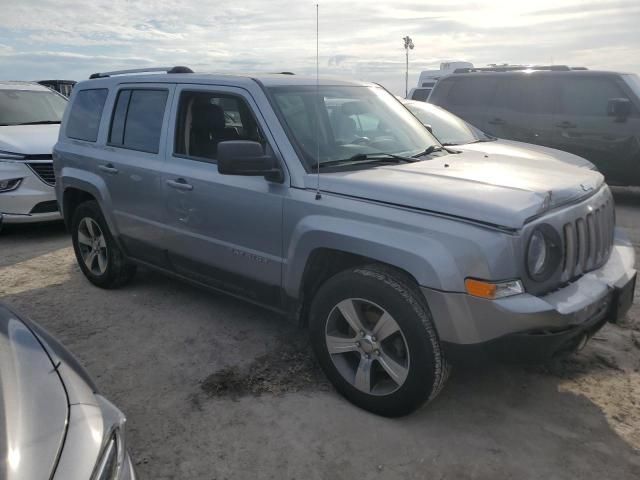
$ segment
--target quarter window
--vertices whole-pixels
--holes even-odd
[[[176,127],[175,154],[209,160],[216,160],[217,147],[220,142],[230,140],[249,140],[264,143],[263,139],[256,121],[245,101],[238,96],[220,93],[198,91],[194,92],[185,91],[181,93]]]
[[[162,127],[168,93],[166,90],[141,89],[126,89],[120,91],[115,105],[109,138],[109,145],[152,153],[158,153]]]
[[[454,80],[448,94],[448,104],[463,107],[488,106],[492,100],[496,83],[496,79],[491,77],[469,77],[465,78],[458,78]]]
[[[77,92],[69,116],[66,128],[66,134],[68,137],[80,140],[95,142],[97,138],[100,122],[105,101],[108,93],[108,89],[85,89]]]

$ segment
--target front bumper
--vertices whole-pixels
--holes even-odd
[[[523,294],[491,301],[460,293],[442,292],[426,288],[422,289],[431,310],[443,347],[453,360],[481,355],[527,361],[543,360],[563,351],[570,350],[578,346],[614,316],[618,317],[625,314],[630,302],[618,309],[618,292],[626,291],[628,295],[636,276],[634,250],[632,244],[617,230],[614,247],[607,263],[599,269],[586,274],[572,284],[541,297]]]
[[[0,212],[3,216],[3,224],[24,223],[29,223],[60,220],[61,216],[58,210],[52,211],[48,206],[53,204],[56,200],[54,187],[44,182],[23,162],[0,161],[0,180],[7,179],[21,178],[22,182],[16,190],[0,193]]]

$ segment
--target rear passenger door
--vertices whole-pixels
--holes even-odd
[[[560,78],[561,94],[560,111],[557,117],[555,137],[555,147],[579,155],[593,162],[604,175],[609,183],[631,184],[640,182],[640,173],[634,158],[638,158],[639,146],[636,139],[640,121],[638,109],[633,105],[631,116],[623,120],[608,115],[608,103],[611,98],[629,98],[623,85],[613,76],[579,76],[569,73]]]
[[[471,76],[459,76],[453,75],[439,81],[429,97],[429,102],[440,106],[462,118],[479,129],[484,131],[487,118],[487,111],[496,90],[496,78],[492,76],[483,77],[479,74]]]
[[[270,306],[280,306],[280,296],[282,260],[282,219],[283,197],[288,191],[287,184],[272,183],[259,176],[244,176],[222,175],[218,172],[216,158],[218,142],[229,140],[248,140],[259,141],[268,149],[273,149],[275,144],[268,131],[253,98],[244,89],[229,87],[185,85],[177,88],[173,107],[171,124],[176,127],[168,142],[168,159],[164,167],[163,180],[165,221],[168,227],[169,257],[173,268],[181,275]]]
[[[504,74],[499,80],[496,93],[491,106],[488,110],[485,131],[490,134],[500,138],[548,146],[552,145],[554,130],[554,114],[557,107],[558,97],[557,85],[553,78],[547,75],[525,74],[518,73],[513,75]]]
[[[170,84],[120,85],[113,97],[113,106],[106,143],[105,154],[99,161],[98,172],[104,179],[111,197],[112,209],[119,234],[127,253],[131,256],[157,265],[166,265],[165,245],[162,171],[165,160],[165,141],[169,112],[169,107],[175,86]]]

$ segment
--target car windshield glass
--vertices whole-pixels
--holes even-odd
[[[363,158],[363,167],[368,154],[390,154],[408,157],[424,152],[431,146],[440,146],[437,141],[411,113],[406,110],[393,96],[380,87],[348,86],[289,86],[269,88],[274,107],[284,121],[287,132],[303,159],[308,169],[313,169],[319,157],[320,163],[330,162],[335,163],[341,160]]]
[[[461,145],[486,140],[491,138],[479,130],[458,117],[439,107],[428,104],[413,102],[404,104],[422,123],[431,127],[434,135],[442,144],[453,145]]]
[[[0,125],[8,125],[60,123],[68,101],[63,97],[50,91],[10,90],[0,90]]]
[[[638,75],[634,74],[624,74],[623,77],[637,96],[640,98],[640,78]]]

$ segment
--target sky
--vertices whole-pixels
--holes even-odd
[[[315,74],[316,50],[316,2],[269,0],[233,1],[207,0],[0,0],[0,79],[31,80],[55,78],[81,80],[98,71],[157,66],[186,65],[199,72],[269,72],[290,71],[301,74]],[[440,61],[465,60],[481,67],[491,63],[557,64],[640,73],[640,1],[581,0],[493,1],[472,2],[464,0],[327,1],[319,0],[319,66],[321,74],[379,82],[396,94],[404,93],[405,54],[402,37],[411,35],[416,48],[410,51],[409,86],[415,86],[421,70],[438,68]]]

